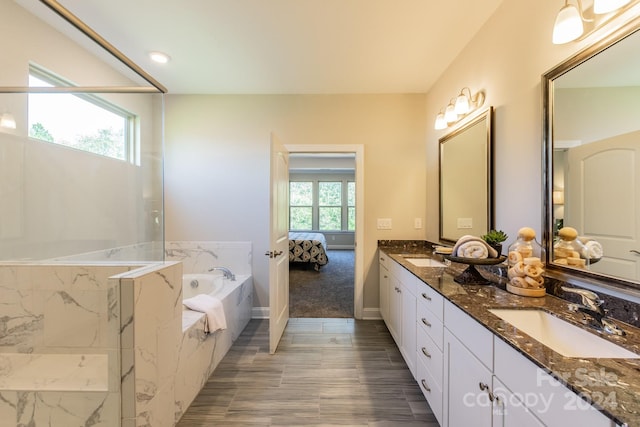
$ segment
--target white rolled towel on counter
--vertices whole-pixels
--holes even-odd
[[[599,259],[603,257],[604,251],[602,245],[597,241],[587,237],[577,237],[584,246],[583,252],[582,256],[587,259]]]
[[[206,294],[198,294],[196,296],[183,300],[183,305],[191,310],[201,312],[206,314],[205,331],[207,333],[211,333],[221,329],[227,329],[226,318],[224,312],[224,308],[220,299]]]
[[[470,235],[466,235],[459,238],[455,244],[452,252],[454,256],[466,258],[474,258],[478,259],[483,258],[497,258],[499,255],[496,250],[486,243],[485,241],[478,237]]]

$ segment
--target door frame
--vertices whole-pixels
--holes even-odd
[[[364,247],[364,145],[360,144],[347,144],[343,145],[339,144],[334,145],[330,144],[311,144],[307,145],[303,144],[284,144],[289,153],[355,153],[355,173],[356,197],[356,220],[355,243],[354,253],[355,257],[354,276],[354,319],[363,319],[364,303],[364,298],[363,294],[364,284],[364,255],[363,251]]]

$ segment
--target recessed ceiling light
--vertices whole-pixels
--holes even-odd
[[[149,58],[150,56],[151,60],[157,63],[164,64],[168,62],[169,62],[170,58],[167,54],[161,52],[155,51],[149,53]]]

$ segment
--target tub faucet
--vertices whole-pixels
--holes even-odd
[[[224,267],[214,267],[208,270],[209,272],[218,270],[223,272],[224,278],[231,279],[229,280],[234,281],[236,280],[235,276],[228,268]]]
[[[588,315],[592,320],[591,324],[595,329],[616,335],[625,335],[625,332],[616,325],[612,320],[607,317],[606,312],[603,306],[604,302],[596,293],[585,289],[570,288],[562,286],[562,290],[580,295],[582,300],[582,304],[577,304],[573,303],[569,304],[569,310],[573,312],[579,312],[583,314],[583,320],[587,323],[586,315]]]

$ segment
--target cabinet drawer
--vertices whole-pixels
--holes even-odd
[[[536,415],[545,425],[558,425],[558,421],[571,417],[571,425],[608,427],[612,425],[611,420],[548,374],[499,338],[495,336],[495,375],[502,383],[524,402],[529,404],[528,409]],[[601,400],[601,404],[607,404],[605,395]],[[568,373],[575,376],[575,371]]]
[[[417,362],[417,380],[418,384],[430,406],[439,424],[442,425],[443,405],[443,394],[442,389],[431,375],[422,361]]]
[[[493,370],[493,333],[453,304],[447,301],[445,305],[444,326],[455,336],[490,370]]]
[[[440,388],[442,388],[443,374],[443,355],[442,351],[426,333],[420,328],[418,328],[417,339],[417,359],[421,361],[432,376]]]
[[[442,352],[443,346],[443,323],[437,318],[435,314],[422,304],[417,304],[417,322],[419,326],[419,329],[423,330],[432,340]]]
[[[384,266],[388,270],[390,266],[390,262],[391,260],[389,256],[385,253],[384,252],[379,250],[379,263]]]
[[[444,316],[444,297],[432,288],[426,284],[421,281],[418,282],[416,297],[417,296],[419,304],[423,305],[433,313],[434,313],[439,320],[442,321]]]

